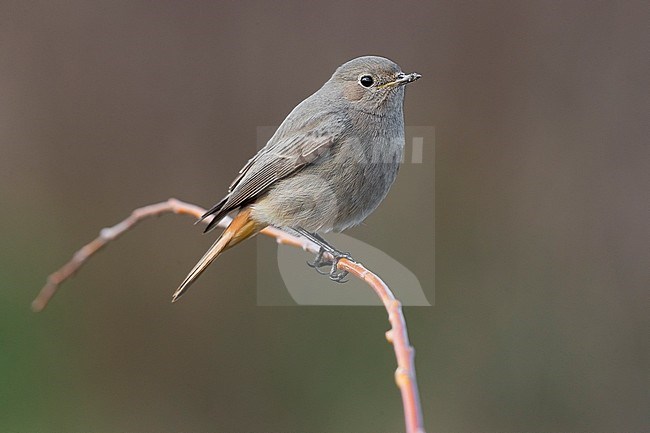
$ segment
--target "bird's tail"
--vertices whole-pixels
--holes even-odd
[[[189,273],[185,279],[174,293],[171,302],[175,302],[218,256],[227,249],[252,236],[256,235],[264,226],[251,218],[251,211],[249,207],[241,210],[221,235],[203,256]]]

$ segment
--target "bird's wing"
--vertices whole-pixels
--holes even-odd
[[[204,214],[202,219],[214,214],[213,219],[207,227],[206,232],[210,230],[218,223],[221,218],[231,211],[248,203],[264,192],[273,184],[312,163],[331,151],[337,140],[337,134],[316,132],[272,140],[241,169],[239,174],[230,186],[228,195],[216,205]]]

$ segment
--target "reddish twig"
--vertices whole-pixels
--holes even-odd
[[[387,285],[376,275],[357,262],[341,259],[338,263],[338,268],[349,273],[366,282],[381,299],[387,312],[391,328],[386,334],[386,338],[393,345],[398,365],[395,374],[396,383],[401,392],[403,403],[407,433],[424,433],[424,429],[414,364],[414,350],[409,341],[407,329],[400,302],[396,299]],[[163,202],[139,208],[133,211],[129,217],[112,227],[102,229],[99,236],[76,252],[70,261],[48,277],[46,283],[32,303],[32,309],[37,312],[43,311],[62,283],[73,276],[94,254],[109,243],[129,230],[144,219],[168,213],[185,214],[198,218],[206,211],[201,207],[180,201],[173,198]],[[260,232],[276,239],[278,243],[294,246],[313,253],[318,253],[318,246],[306,239],[296,237],[276,228],[269,227]],[[225,228],[229,223],[229,218],[224,218],[218,225]]]
[[[185,214],[194,216],[201,215],[204,211],[201,207],[179,201],[174,198],[167,201],[139,208],[133,211],[129,217],[112,227],[102,229],[98,237],[84,246],[74,254],[71,260],[55,272],[48,276],[47,281],[31,305],[33,311],[40,312],[45,308],[62,283],[73,276],[89,258],[113,240],[117,238],[143,220],[150,217],[159,216],[166,213]],[[219,224],[225,224],[225,220]]]

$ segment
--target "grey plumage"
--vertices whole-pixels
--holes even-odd
[[[359,223],[382,201],[395,178],[402,156],[404,141],[403,103],[404,87],[400,85],[377,89],[382,84],[396,79],[401,70],[394,62],[381,57],[368,56],[355,59],[341,66],[319,90],[299,104],[287,117],[267,144],[246,164],[230,187],[229,194],[203,217],[216,215],[206,231],[211,229],[225,214],[260,197],[253,207],[253,217],[272,225],[283,226],[300,226],[310,231],[340,231]],[[365,88],[359,84],[359,77],[369,73],[376,80],[374,88]]]
[[[354,59],[339,67],[321,88],[294,108],[267,143],[242,169],[230,186],[228,194],[202,217],[215,216],[205,231],[211,230],[226,214],[239,209],[246,209],[246,217],[255,222],[254,227],[242,220],[237,223],[247,228],[246,236],[240,239],[235,235],[237,242],[256,233],[267,225],[297,229],[312,233],[344,230],[363,221],[383,200],[396,177],[402,157],[404,145],[404,124],[403,113],[404,85],[420,78],[417,73],[405,74],[394,62],[381,57],[367,56]],[[199,262],[195,268],[201,270],[191,274],[176,292],[175,300],[206,267]],[[234,244],[221,242],[221,249],[213,251],[220,242],[216,242],[207,254],[212,261],[224,249]]]

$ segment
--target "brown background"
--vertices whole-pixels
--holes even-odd
[[[432,432],[630,432],[647,430],[649,205],[648,90],[648,2],[396,2],[336,2],[0,1],[0,429],[4,432],[393,432],[403,430],[400,398],[393,381],[394,358],[382,335],[387,326],[383,309],[370,307],[256,307],[253,242],[224,256],[180,304],[170,305],[170,293],[210,242],[187,218],[169,216],[146,223],[108,248],[66,286],[45,314],[32,315],[27,307],[46,276],[102,227],[115,223],[135,207],[174,196],[207,206],[219,199],[238,168],[255,150],[256,127],[278,124],[295,104],[319,87],[340,63],[362,54],[382,54],[425,76],[406,92],[406,123],[436,127],[435,307],[406,309],[414,345],[427,428]],[[430,264],[418,262],[423,240],[416,203],[432,201],[435,192],[410,183],[407,175],[368,223],[350,234],[379,247],[419,273],[429,296],[434,292]]]

